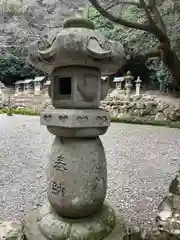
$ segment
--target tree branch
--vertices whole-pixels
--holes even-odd
[[[161,57],[161,53],[160,49],[154,49],[152,50],[151,50],[147,52],[138,54],[134,53],[130,54],[132,53],[127,54],[126,58],[128,62],[129,61],[131,60],[136,61],[141,61],[145,62],[150,58]]]
[[[146,16],[148,20],[149,24],[154,24],[154,22],[149,11],[148,7],[145,2],[144,0],[139,0],[140,2],[140,7],[144,9]]]
[[[100,5],[97,0],[89,0],[91,3],[100,14],[106,18],[107,18],[112,21],[118,24],[131,28],[139,29],[145,31],[151,32],[151,28],[149,24],[145,24],[134,22],[130,22],[132,21],[125,20],[120,17],[118,17],[114,16],[107,11],[102,7]]]
[[[161,16],[158,9],[156,5],[156,0],[149,0],[149,2],[147,6],[144,0],[139,0],[141,5],[141,8],[143,8],[145,12],[147,18],[152,30],[151,29],[151,33],[152,33],[158,38],[160,42],[166,42],[170,41],[168,39],[166,28]],[[149,11],[149,9],[154,16],[155,20],[155,22],[153,19]]]
[[[94,7],[101,15],[115,23],[122,25],[126,27],[142,30],[150,33],[156,36],[160,42],[167,42],[169,41],[168,37],[156,24],[152,19],[152,18],[149,12],[148,7],[145,3],[144,0],[140,0],[140,7],[144,9],[145,12],[149,22],[148,24],[144,23],[130,22],[132,21],[125,20],[120,17],[117,17],[113,15],[107,11],[102,7],[100,5],[98,2],[98,0],[89,0]]]
[[[164,22],[156,5],[156,0],[150,0],[149,3],[149,8],[154,16],[154,17],[156,21],[157,26],[162,30],[160,31],[162,31],[166,34],[167,34],[167,30]]]

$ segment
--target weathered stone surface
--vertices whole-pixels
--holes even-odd
[[[134,240],[178,240],[180,239],[176,236],[174,236],[166,232],[163,232],[156,229],[157,230],[154,230],[152,231],[143,238],[139,238],[135,239],[131,238]],[[126,239],[129,240],[131,239]]]
[[[108,79],[106,80],[102,80],[101,78],[101,95],[100,99],[103,100],[105,99],[108,93],[109,89],[110,88]]]
[[[125,90],[121,90],[119,91],[118,89],[114,89],[107,97],[108,97],[108,100],[112,101],[113,99],[120,100],[124,100],[125,99],[125,95],[126,91]]]
[[[180,196],[180,171],[178,171],[175,177],[171,182],[170,186],[169,187],[169,192],[173,194],[178,195]]]
[[[24,235],[23,234],[23,230],[21,222],[17,221],[3,221],[5,222],[0,222],[0,239],[9,240],[23,240]]]
[[[145,105],[143,101],[138,101],[136,104],[136,108],[139,109],[141,109],[145,108]]]
[[[164,112],[167,118],[168,119],[172,121],[180,121],[180,108],[179,108],[176,106],[170,106],[164,110]]]
[[[161,113],[157,113],[155,117],[155,120],[160,121],[166,120],[165,119],[164,114],[160,112]]]
[[[119,68],[121,64],[125,61],[125,56],[123,46],[119,42],[113,41],[109,41],[99,32],[93,29],[87,28],[84,24],[87,20],[79,18],[73,20],[66,20],[70,23],[68,28],[64,27],[57,36],[53,39],[51,44],[47,47],[38,51],[34,51],[35,48],[37,48],[34,43],[29,49],[29,62],[37,68],[42,69],[50,73],[54,68],[72,65],[76,65],[92,67],[99,68],[105,74],[110,74],[116,72]],[[78,22],[79,27],[75,27],[75,22]]]
[[[66,127],[71,129],[76,128],[94,128],[92,127],[99,128],[108,127],[110,124],[109,112],[102,109],[55,109],[53,110],[43,111],[41,114],[41,123],[42,125],[59,127],[66,128]]]
[[[116,89],[113,92],[111,100],[104,99],[106,100],[101,102],[101,106],[105,109],[109,111],[111,116],[121,117],[125,115],[142,117],[146,117],[146,119],[153,120],[151,119],[158,120],[165,120],[176,121],[180,121],[180,106],[167,104],[157,99],[153,96],[147,95],[142,95],[138,96],[136,95],[132,95],[129,100],[125,100],[125,95],[124,95]]]
[[[133,112],[133,115],[136,116],[140,116],[140,111],[137,109],[136,108]]]
[[[128,223],[123,219],[123,218],[119,213],[116,217],[116,222],[115,226],[110,234],[104,239],[109,240],[178,240],[179,238],[178,236],[170,234],[170,233],[164,231],[154,230],[153,230],[149,233],[144,236],[143,235],[136,227],[134,227]],[[41,232],[37,223],[37,219],[39,214],[38,210],[33,210],[28,213],[28,214],[25,219],[24,224],[24,230],[27,240],[36,240],[34,239],[43,240],[48,239],[44,237]],[[97,239],[90,231],[89,234],[89,238],[83,238],[88,240],[91,239],[93,240]],[[78,234],[75,234],[73,239],[81,239]],[[49,238],[49,239],[54,240],[53,238]],[[78,230],[80,229],[79,227]],[[82,235],[82,230],[81,233]]]
[[[170,185],[169,190],[170,194],[163,199],[158,208],[157,221],[156,219],[158,229],[166,235],[164,236],[171,236],[178,239],[180,238],[180,183],[179,185],[180,179],[180,172],[179,170],[176,176],[172,181]]]
[[[48,128],[49,132],[57,136],[70,137],[93,137],[98,136],[103,134],[107,131],[108,127],[110,124],[110,119],[108,111],[103,109],[88,109],[84,110],[80,109],[75,110],[73,109],[56,109],[52,110],[48,110],[41,112],[41,124],[44,125],[48,126]]]
[[[41,220],[38,224],[41,231],[44,236],[48,239],[66,239],[69,237],[71,228],[71,223],[62,220],[54,213],[49,213],[41,219]]]
[[[85,67],[79,66],[71,66],[62,68],[64,67],[55,68],[52,73],[52,78],[51,82],[52,86],[51,88],[52,104],[55,108],[68,109],[95,109],[99,108],[102,93],[101,84],[102,83],[100,70],[96,68]],[[58,89],[63,89],[62,81],[65,81],[69,89],[66,95],[62,94]],[[68,76],[65,79],[64,76]],[[70,81],[69,83],[68,78]]]
[[[67,239],[73,239],[82,240],[80,239],[89,240],[99,240],[103,239],[110,240],[141,240],[141,234],[139,230],[124,220],[124,219],[119,212],[115,218],[115,214],[112,208],[108,204],[104,204],[100,212],[91,216],[91,217],[80,219],[69,219],[57,218],[56,220],[60,222],[64,222],[68,224],[70,231]],[[26,215],[24,226],[24,230],[27,240],[36,240],[34,239],[43,240],[47,239],[52,240],[58,240],[65,239],[67,238],[56,237],[57,229],[55,229],[56,234],[52,234],[52,229],[50,229],[51,233],[51,236],[49,231],[48,233],[48,238],[43,236],[39,227],[39,223],[37,223],[39,212],[38,210],[32,210]],[[51,218],[51,221],[55,221],[56,215],[54,215],[54,218]],[[159,238],[157,239],[150,239],[153,240],[162,240]],[[46,214],[52,214],[51,210],[50,212]],[[47,208],[48,210],[49,211],[50,208]]]
[[[24,224],[23,229],[24,227],[24,233],[27,239],[28,240],[47,240],[42,234],[40,231],[39,227],[37,223],[38,218],[39,214],[39,211],[36,209],[29,211],[28,214],[25,216],[24,220]]]
[[[82,137],[80,138],[87,137],[93,137],[105,134],[108,128],[109,127],[105,127],[97,128],[99,127],[79,128],[59,128],[55,126],[49,127],[47,127],[49,132],[57,136],[64,137],[78,137],[76,138]]]
[[[52,155],[50,159],[50,169],[48,177],[48,197],[50,202],[53,207],[61,216],[73,218],[85,217],[99,210],[104,200],[106,194],[107,174],[105,153],[103,146],[99,137],[93,138],[66,138],[56,137],[52,146]]]
[[[87,240],[92,239],[96,239],[100,240],[108,236],[111,232],[115,230],[114,236],[117,231],[122,235],[124,235],[128,228],[125,222],[116,220],[115,214],[112,208],[108,204],[104,204],[98,213],[92,215],[86,218],[76,219],[72,219],[62,218],[56,215],[52,208],[47,204],[39,211],[35,210],[30,211],[27,215],[24,222],[24,231],[26,236],[28,240],[36,240],[34,239],[43,240],[48,239],[52,240],[71,239],[83,239]],[[117,228],[114,226],[118,224]]]
[[[54,109],[54,107],[53,107],[50,99],[49,99],[45,101],[41,107],[41,110],[47,109],[46,110],[50,109]]]

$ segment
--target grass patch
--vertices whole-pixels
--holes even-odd
[[[146,125],[159,126],[164,126],[172,128],[176,128],[180,129],[180,122],[175,122],[166,120],[162,121],[156,120],[149,120],[142,117],[141,118],[139,117],[111,117],[111,122],[127,123],[132,124]]]
[[[35,116],[39,116],[41,114],[37,111],[32,109],[21,108],[23,109],[14,109],[12,108],[10,112],[8,108],[3,108],[1,109],[0,110],[0,114],[5,114],[5,112],[8,116],[12,116],[14,114],[25,115]],[[12,115],[8,114],[11,113]]]

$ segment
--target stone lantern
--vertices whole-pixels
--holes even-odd
[[[63,28],[53,41],[46,47],[32,51],[32,46],[29,51],[29,62],[37,68],[45,71],[51,74],[51,84],[49,90],[49,94],[55,109],[43,111],[40,118],[42,125],[46,125],[49,132],[56,136],[52,145],[47,181],[48,180],[47,192],[48,198],[47,203],[39,209],[33,210],[28,213],[25,219],[25,233],[28,240],[42,240],[49,239],[53,240],[68,239],[102,239],[108,236],[113,230],[115,226],[115,217],[114,212],[110,205],[104,203],[107,187],[107,170],[105,152],[99,136],[106,132],[110,124],[109,112],[99,108],[101,100],[108,94],[108,88],[103,86],[101,76],[115,73],[123,63],[125,58],[123,47],[120,43],[113,41],[109,41],[100,33],[94,29],[94,25],[88,20],[81,18],[72,18],[65,21]]]
[[[124,77],[126,84],[125,82],[126,92],[126,99],[129,100],[130,98],[131,91],[132,85],[132,81],[134,78],[131,74],[131,73],[132,72],[128,71],[126,76]]]
[[[136,84],[136,95],[140,96],[138,95],[140,95],[140,90],[141,82],[142,82],[139,76],[138,77],[136,81],[135,80]]]
[[[116,83],[116,88],[120,90],[122,90],[122,84],[124,80],[124,77],[115,77],[113,81],[114,82]]]

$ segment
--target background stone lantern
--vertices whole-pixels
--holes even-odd
[[[129,100],[130,98],[131,91],[132,85],[132,81],[134,78],[131,74],[131,73],[132,72],[128,71],[126,76],[124,77],[126,84],[125,82],[126,92],[126,99]]]
[[[113,82],[117,83],[116,84],[116,88],[120,90],[122,90],[123,89],[122,84],[124,81],[124,77],[115,77]]]
[[[47,189],[48,201],[42,208],[30,211],[27,215],[25,221],[25,233],[28,240],[41,240],[50,239],[54,240],[65,239],[102,239],[108,236],[112,231],[115,225],[115,217],[114,212],[110,206],[104,203],[107,186],[107,170],[105,152],[99,136],[106,132],[110,124],[109,113],[105,110],[99,108],[100,100],[105,97],[108,92],[107,86],[103,86],[101,75],[108,75],[116,72],[123,63],[125,58],[123,48],[121,44],[113,41],[109,41],[100,33],[94,30],[94,25],[90,21],[80,18],[75,18],[66,20],[62,30],[47,48],[35,51],[30,48],[29,55],[29,62],[37,68],[45,71],[51,74],[51,84],[49,92],[53,105],[55,109],[41,112],[41,124],[47,126],[49,132],[56,136],[52,145],[48,174],[48,185]]]
[[[138,77],[136,81],[135,80],[136,84],[136,95],[139,96],[140,95],[140,91],[141,83],[142,82],[139,76]]]

